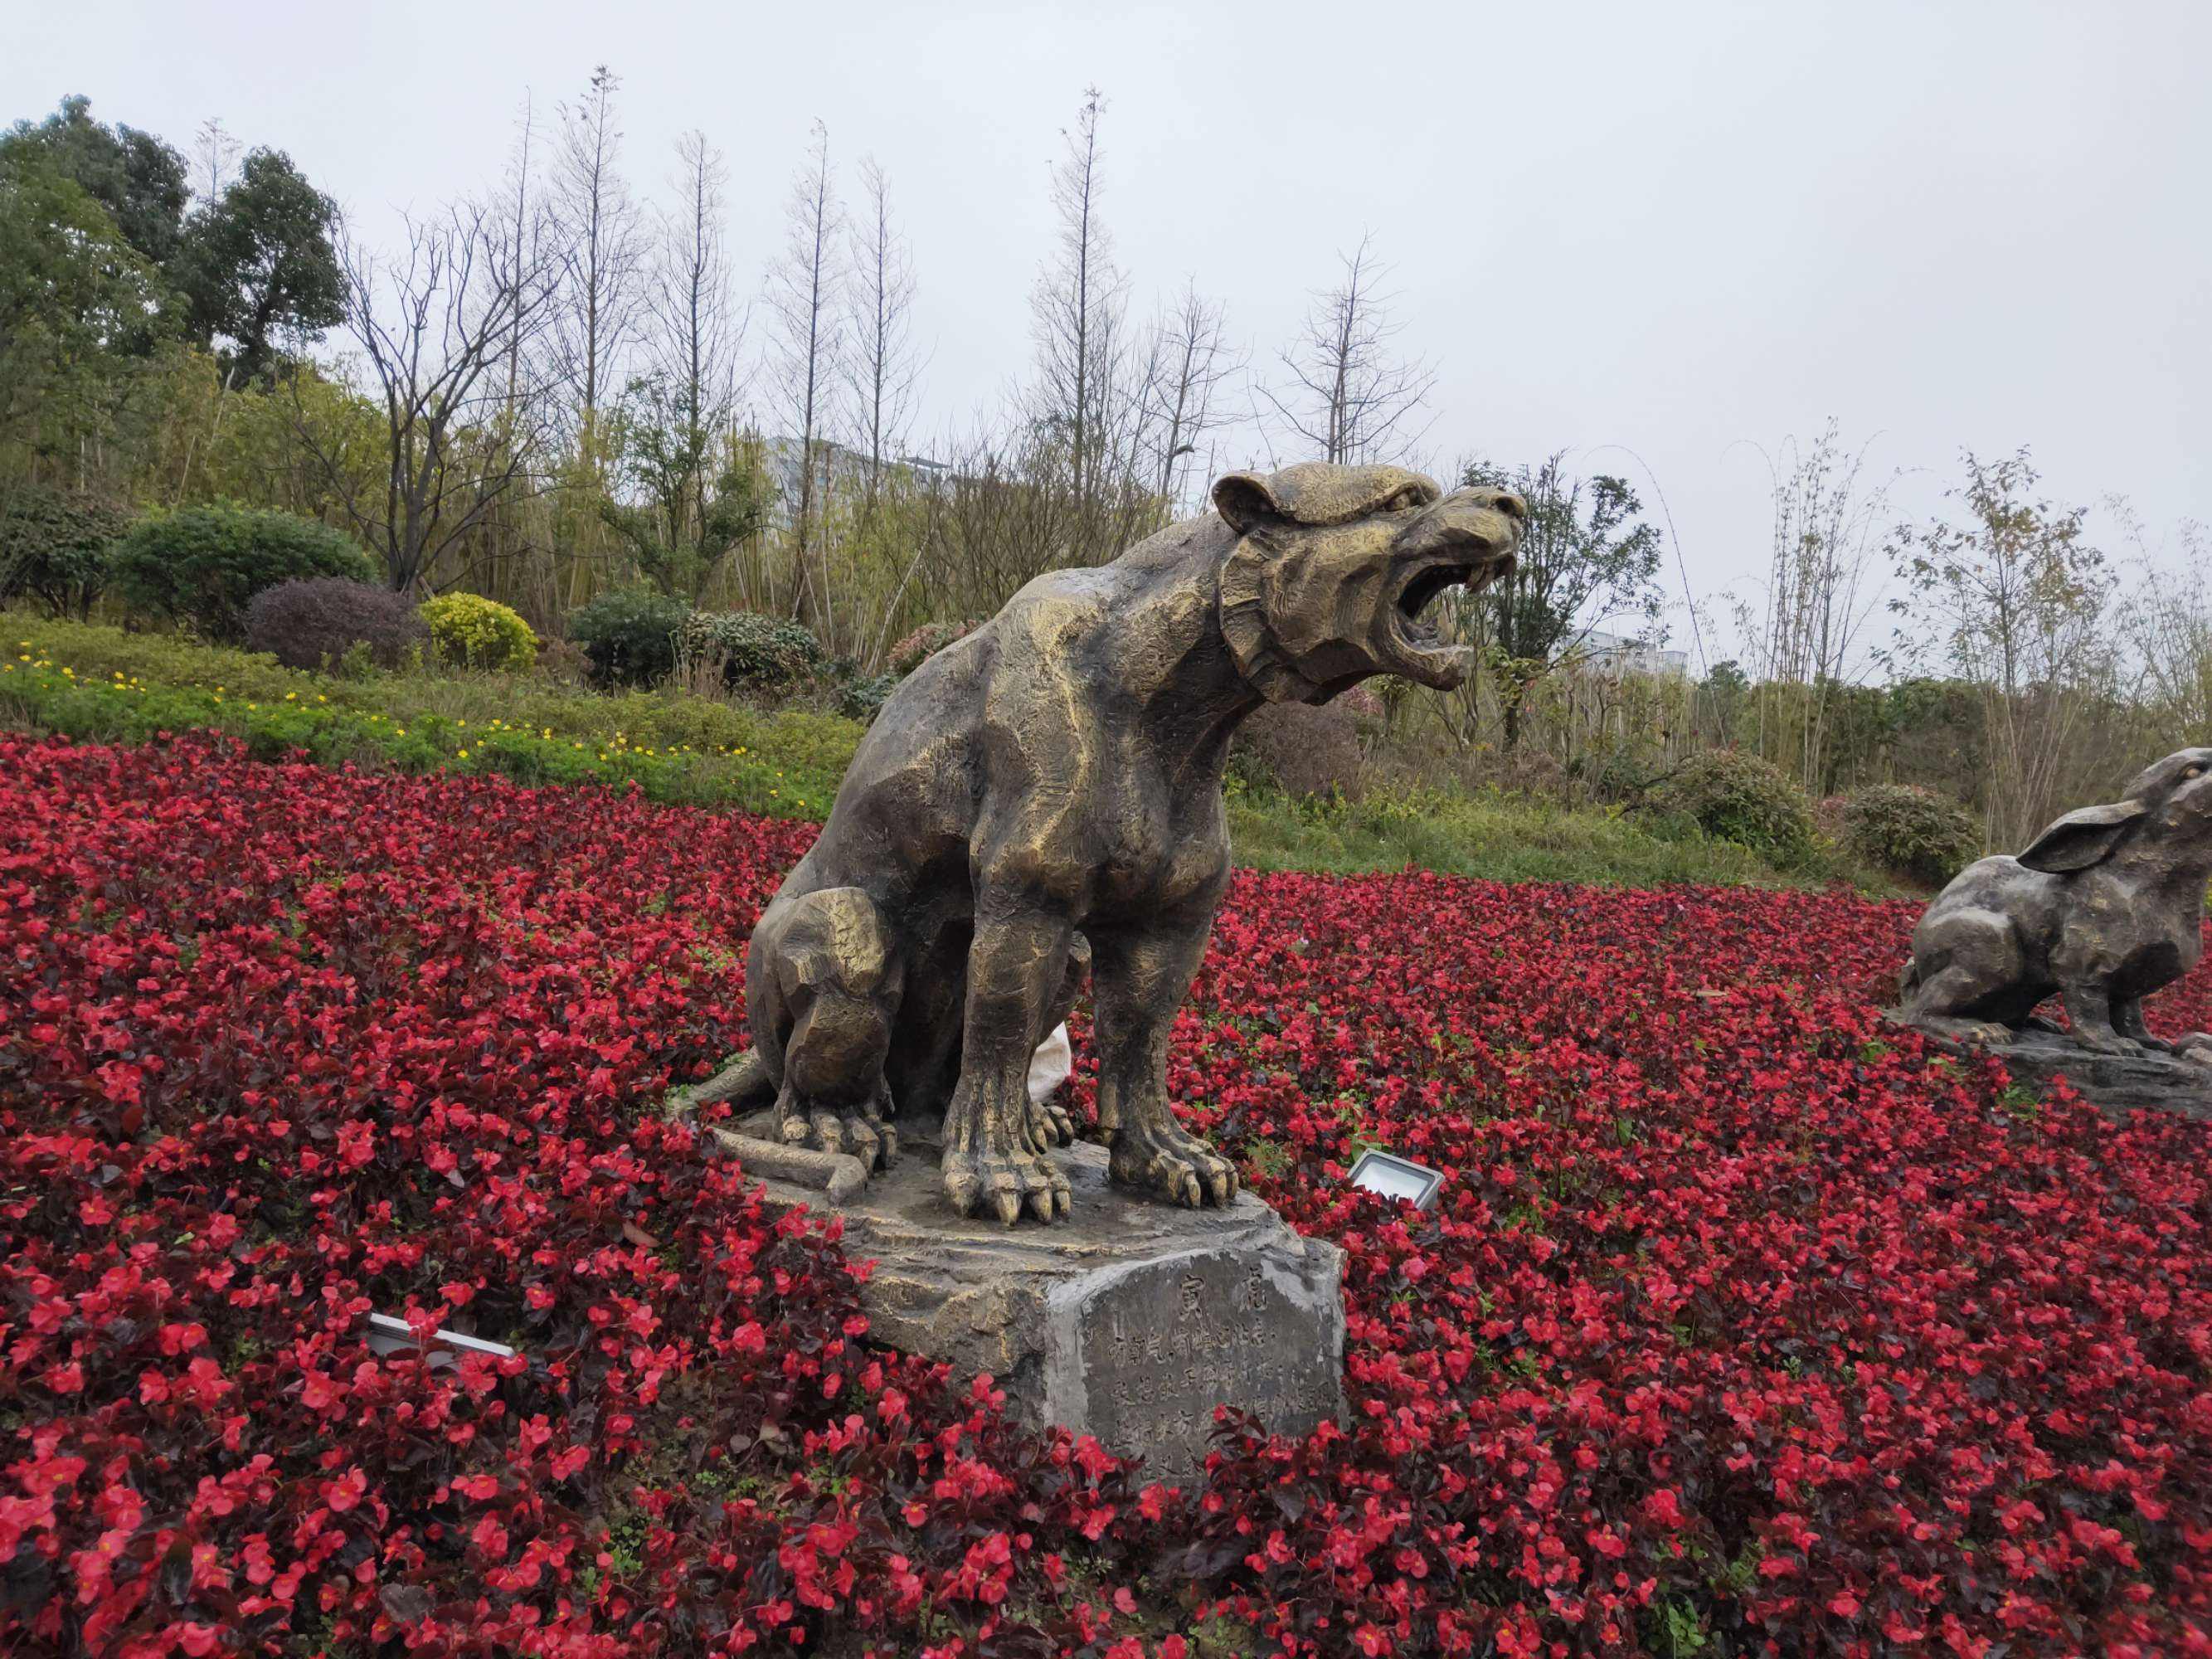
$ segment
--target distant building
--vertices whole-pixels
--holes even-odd
[[[761,440],[761,463],[774,492],[769,521],[780,530],[792,528],[800,493],[802,444],[794,437],[777,436]],[[818,498],[839,489],[857,489],[867,477],[868,461],[866,454],[830,440],[817,439],[813,448]],[[958,475],[945,462],[919,456],[899,456],[884,460],[886,472],[903,471],[919,482],[931,483],[953,481]]]
[[[1689,671],[1687,653],[1662,647],[1644,641],[1625,638],[1594,629],[1583,637],[1579,652],[1582,660],[1595,670],[1619,677],[1632,674],[1661,678],[1686,678]]]

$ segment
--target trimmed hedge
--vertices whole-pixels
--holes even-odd
[[[788,694],[804,687],[829,667],[829,659],[813,634],[797,623],[750,611],[715,612],[692,611],[678,630],[678,652],[682,661],[718,671],[725,686],[732,690],[769,695]]]
[[[129,514],[120,507],[89,496],[22,482],[0,490],[0,603],[22,597],[36,599],[52,615],[86,617],[111,578],[114,544],[129,525]]]
[[[248,648],[269,653],[287,667],[312,671],[338,669],[356,656],[375,667],[398,669],[429,645],[430,632],[407,597],[384,587],[334,577],[287,581],[258,594],[247,608],[246,632]]]
[[[1662,811],[1677,813],[1694,822],[1706,835],[1787,860],[1802,857],[1814,848],[1814,826],[1810,805],[1803,790],[1779,769],[1756,757],[1737,750],[1719,749],[1694,756],[1657,787],[1652,801]]]
[[[500,672],[523,672],[535,665],[538,652],[538,636],[519,613],[504,605],[474,593],[452,592],[423,602],[417,613],[428,628],[435,653],[443,659],[470,667]]]
[[[567,616],[565,627],[568,636],[589,659],[592,683],[603,687],[652,685],[672,675],[677,665],[677,635],[692,609],[685,600],[647,589],[628,589],[602,593]]]
[[[1873,865],[1929,885],[1941,885],[1982,851],[1981,836],[1970,816],[1960,805],[1927,789],[1905,784],[1868,787],[1846,797],[1841,816],[1844,844],[1853,854]]]
[[[114,585],[125,603],[137,611],[189,624],[206,638],[234,644],[245,637],[247,610],[255,596],[287,580],[331,577],[372,584],[380,574],[369,554],[340,531],[293,514],[219,503],[148,514],[129,527],[116,545],[112,560]]]

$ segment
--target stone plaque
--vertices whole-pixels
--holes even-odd
[[[1240,1191],[1226,1206],[1189,1209],[1153,1203],[1109,1183],[1107,1149],[1083,1143],[1054,1153],[1079,1200],[1070,1221],[1047,1230],[960,1217],[944,1196],[927,1129],[902,1125],[898,1162],[841,1200],[772,1174],[764,1182],[770,1198],[836,1212],[844,1219],[848,1255],[877,1263],[861,1292],[873,1340],[951,1363],[961,1374],[990,1373],[1021,1421],[1091,1433],[1117,1455],[1145,1457],[1152,1477],[1185,1485],[1201,1474],[1217,1405],[1248,1409],[1273,1432],[1303,1433],[1342,1413],[1341,1251],[1327,1242],[1301,1237],[1256,1197]]]
[[[1341,1315],[1331,1340],[1316,1341],[1316,1300],[1335,1292],[1335,1261],[1313,1265],[1273,1251],[1249,1249],[1191,1253],[1090,1275],[1055,1288],[1048,1300],[1073,1339],[1047,1370],[1046,1413],[1053,1421],[1083,1422],[1108,1446],[1144,1444],[1163,1468],[1202,1468],[1217,1404],[1240,1406],[1279,1431],[1303,1432],[1334,1412],[1340,1395]]]

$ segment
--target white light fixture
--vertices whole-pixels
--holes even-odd
[[[1042,1105],[1066,1080],[1073,1072],[1072,1044],[1067,1025],[1063,1021],[1034,1052],[1028,1075],[1027,1091],[1033,1104]]]
[[[421,1349],[426,1352],[426,1364],[432,1368],[457,1364],[456,1354],[476,1353],[495,1358],[514,1357],[518,1351],[506,1345],[441,1328],[426,1339],[418,1339],[405,1321],[388,1315],[372,1313],[368,1318],[368,1346],[380,1358]]]
[[[1444,1178],[1442,1173],[1393,1154],[1370,1149],[1361,1154],[1347,1177],[1353,1184],[1386,1197],[1407,1200],[1425,1210],[1431,1206]]]

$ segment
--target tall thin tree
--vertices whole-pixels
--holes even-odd
[[[702,434],[718,432],[729,420],[736,396],[735,365],[745,321],[733,302],[726,246],[726,162],[702,131],[693,131],[678,137],[675,204],[662,215],[659,253],[649,305],[652,325],[651,354],[655,370],[666,381],[686,422]]]
[[[909,245],[895,226],[890,211],[887,174],[872,156],[861,162],[863,204],[854,227],[849,290],[851,349],[848,368],[858,438],[866,447],[867,502],[872,509],[880,492],[884,466],[903,444],[919,371],[911,331],[911,309],[915,289]]]
[[[622,388],[625,359],[634,339],[649,246],[642,215],[620,171],[622,134],[616,102],[621,78],[604,64],[595,69],[586,93],[576,103],[561,106],[560,142],[551,182],[555,208],[563,229],[565,276],[557,337],[572,393],[577,436],[586,465],[596,474],[601,410]]]
[[[228,131],[220,117],[210,117],[203,121],[195,136],[192,156],[202,179],[198,191],[205,203],[220,199],[232,175],[243,143]]]
[[[1035,418],[1064,441],[1073,512],[1067,555],[1082,562],[1097,556],[1102,502],[1110,467],[1106,441],[1115,428],[1122,365],[1127,282],[1116,264],[1101,209],[1103,155],[1099,131],[1107,101],[1098,88],[1090,87],[1073,129],[1063,131],[1062,152],[1052,168],[1051,197],[1059,224],[1055,248],[1032,291],[1032,331],[1037,362]]]
[[[1162,313],[1152,329],[1142,394],[1148,411],[1145,426],[1151,449],[1148,483],[1169,511],[1179,511],[1187,493],[1194,461],[1206,436],[1223,422],[1215,399],[1221,386],[1242,364],[1227,343],[1224,304],[1199,294],[1194,280],[1187,280],[1184,289]]]
[[[829,641],[836,625],[826,558],[819,558],[817,517],[826,432],[833,424],[834,396],[842,342],[842,211],[835,191],[826,125],[817,119],[805,159],[794,177],[787,205],[785,247],[770,268],[767,295],[773,324],[772,354],[787,420],[795,428],[797,450],[793,495],[794,613]]]

